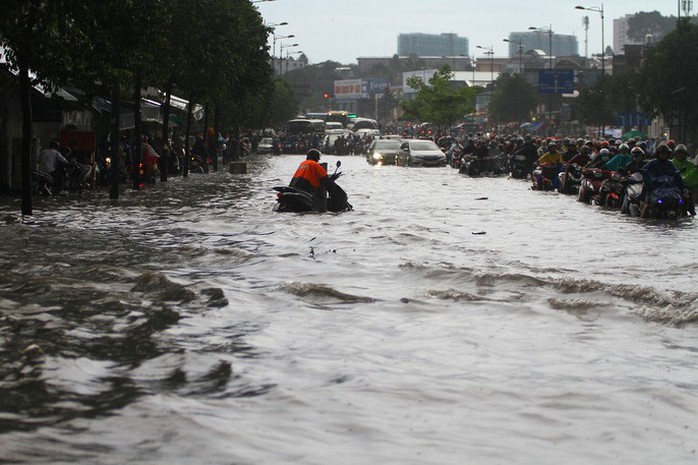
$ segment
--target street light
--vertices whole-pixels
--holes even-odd
[[[298,51],[292,52],[287,51],[286,54],[286,64],[285,62],[286,71],[285,69],[286,74],[288,73],[289,61],[290,54],[291,55],[298,55],[303,53],[302,51]]]
[[[605,75],[605,42],[604,13],[603,2],[600,7],[590,7],[576,6],[575,9],[582,10],[590,11],[594,11],[600,13],[601,21],[601,31],[602,49],[601,60],[602,76]]]
[[[549,47],[548,51],[549,57],[549,69],[552,70],[553,68],[552,38],[553,33],[552,26],[551,24],[549,27],[534,27],[532,26],[527,29],[540,32],[547,32],[549,39]],[[548,100],[548,122],[549,120],[548,129],[549,133],[551,133],[553,120],[552,117],[552,93],[550,93]]]
[[[475,47],[481,49],[485,50],[484,54],[489,55],[490,65],[491,76],[490,83],[491,90],[493,90],[493,56],[494,54],[493,47],[494,46],[486,47],[478,45]]]
[[[521,76],[522,72],[522,63],[523,45],[521,40],[516,41],[518,40],[503,39],[504,42],[518,44],[519,62],[519,73]]]
[[[601,3],[600,7],[594,6],[590,7],[576,6],[575,9],[582,10],[590,11],[594,11],[600,13],[601,23],[601,37],[602,43],[601,66],[601,71],[602,79],[605,75],[605,43],[604,12],[603,3]],[[601,137],[605,137],[605,122],[602,122],[601,133]],[[602,81],[601,90],[602,98],[603,102],[603,81]]]
[[[280,42],[285,39],[294,38],[295,38],[295,34],[289,34],[291,35],[281,36],[274,36],[273,52],[275,55],[275,44],[277,40]],[[281,62],[282,58],[282,52],[283,44],[281,44],[280,47],[279,59],[279,63]],[[280,64],[279,74],[281,74],[281,66]]]
[[[543,32],[547,32],[549,37],[549,48],[548,52],[549,56],[549,68],[552,69],[553,67],[553,58],[552,43],[552,39],[553,33],[552,26],[548,27],[534,27],[532,26],[527,29],[534,31]]]
[[[276,70],[275,61],[276,50],[275,46],[277,38],[275,31],[276,27],[288,25],[288,22],[284,22],[278,23],[270,23],[266,25],[269,29],[273,39],[272,60],[272,68],[275,74]]]

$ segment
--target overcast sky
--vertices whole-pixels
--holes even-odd
[[[469,40],[471,56],[481,57],[483,51],[475,46],[494,47],[495,57],[507,55],[508,47],[502,40],[511,32],[524,31],[531,27],[551,27],[555,33],[577,35],[580,55],[584,54],[585,32],[582,23],[583,16],[589,15],[588,48],[589,54],[601,52],[601,16],[599,12],[575,10],[575,6],[600,7],[602,3],[581,3],[576,0],[489,0],[482,1],[460,0],[275,0],[256,4],[267,25],[287,21],[289,25],[276,27],[276,56],[302,50],[313,64],[333,59],[343,64],[356,63],[356,57],[393,56],[397,51],[397,38],[399,33],[427,33],[431,34],[454,33]],[[613,47],[613,19],[641,11],[657,11],[666,16],[677,16],[679,0],[609,0],[603,4],[605,20],[605,44]],[[277,39],[293,33],[294,38]],[[299,47],[285,47],[297,43]]]

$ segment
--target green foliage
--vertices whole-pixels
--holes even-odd
[[[512,122],[528,121],[532,112],[535,110],[537,99],[536,90],[519,74],[504,73],[497,79],[494,92],[488,108],[491,118],[495,121],[503,123]]]
[[[698,73],[698,26],[691,24],[688,20],[682,19],[676,30],[670,33],[658,44],[649,51],[638,75],[637,82],[640,95],[640,106],[647,113],[651,115],[662,115],[668,120],[680,113],[685,119],[684,124],[689,128],[698,128],[698,88],[694,84],[695,77]]]
[[[273,127],[282,127],[287,121],[296,117],[298,113],[299,102],[288,82],[282,78],[277,78],[274,82],[274,90],[268,113],[268,126]]]
[[[474,111],[475,90],[469,87],[453,88],[451,81],[453,75],[449,66],[444,64],[426,83],[418,76],[408,78],[407,84],[418,92],[412,101],[403,101],[404,118],[422,121],[429,121],[441,127],[448,127],[462,120],[465,114]]]
[[[628,37],[633,41],[640,43],[644,43],[647,34],[653,35],[655,41],[659,41],[676,27],[676,17],[672,16],[666,17],[662,16],[657,10],[650,12],[639,12],[632,16],[628,20]]]

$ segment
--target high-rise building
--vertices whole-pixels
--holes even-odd
[[[629,23],[629,18],[634,15],[627,15],[623,17],[613,20],[613,50],[615,54],[623,54],[625,45],[640,45],[644,43],[644,41],[633,41],[628,37]]]
[[[416,55],[421,56],[469,56],[469,42],[467,38],[460,37],[456,34],[450,33],[445,33],[438,35],[434,34],[412,33],[407,33],[398,35],[398,56]]]
[[[579,56],[577,37],[573,35],[558,34],[544,30],[534,30],[523,32],[513,32],[509,34],[509,56],[514,57],[518,55],[519,51],[519,41],[523,47],[523,53],[533,50],[542,50],[548,55],[559,57],[564,56]],[[549,49],[552,43],[552,50]]]

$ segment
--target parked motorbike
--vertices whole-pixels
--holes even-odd
[[[304,212],[315,211],[319,212],[323,211],[338,212],[349,211],[354,208],[348,201],[348,197],[345,191],[339,186],[335,182],[331,182],[326,188],[326,197],[318,202],[317,197],[311,193],[301,189],[297,189],[289,186],[278,186],[273,188],[277,193],[277,202],[274,207],[274,211],[279,212]],[[335,181],[343,174],[337,170],[341,165],[341,161],[337,161],[335,172],[330,177],[331,181]]]
[[[49,174],[38,171],[34,171],[32,174],[32,194],[39,196],[52,196],[53,194],[54,184],[53,177]]]

